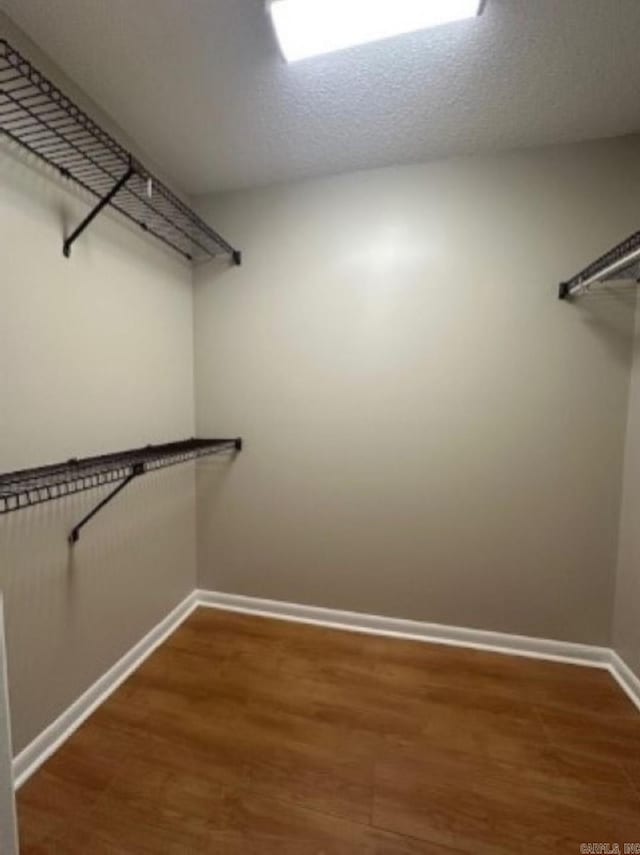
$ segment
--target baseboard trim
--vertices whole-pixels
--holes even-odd
[[[195,591],[190,594],[73,703],[53,722],[13,759],[13,768],[14,786],[16,790],[27,780],[88,717],[101,704],[115,691],[118,687],[198,606],[198,599]]]
[[[351,631],[462,647],[539,659],[544,659],[591,667],[609,668],[611,661],[611,649],[604,647],[453,626],[290,603],[206,590],[197,590],[198,603],[203,606]]]
[[[351,631],[475,649],[608,670],[633,703],[640,711],[640,679],[616,652],[610,648],[563,641],[415,621],[348,611],[344,611],[206,590],[197,590],[198,605],[207,607]]]
[[[640,712],[640,679],[616,651],[610,650],[610,656],[609,671]]]
[[[361,633],[474,649],[608,670],[640,711],[640,679],[614,650],[605,647],[402,619],[298,604],[206,590],[195,590],[184,600],[22,751],[13,760],[14,785],[17,790],[125,679],[199,606]]]

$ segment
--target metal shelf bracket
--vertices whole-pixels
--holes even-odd
[[[70,257],[72,245],[75,241],[84,231],[101,211],[107,206],[120,190],[124,187],[135,171],[131,162],[127,172],[120,178],[109,192],[103,197],[99,201],[91,211],[72,233],[69,237],[64,240],[63,247],[63,254],[66,258]]]
[[[135,478],[144,473],[144,465],[140,463],[135,465],[131,473],[111,492],[102,500],[87,514],[82,519],[71,531],[68,540],[71,545],[75,544],[79,539],[80,532],[83,527],[104,507]]]
[[[241,254],[144,165],[110,133],[101,127],[16,49],[0,36],[0,141],[17,145],[93,196],[97,200],[91,211],[73,233],[63,241],[64,257],[69,257],[73,243],[106,205],[110,207],[189,261],[199,262],[225,256],[231,263],[240,264]]]
[[[0,515],[22,510],[49,501],[64,498],[77,493],[109,485],[115,487],[94,506],[71,530],[67,540],[72,546],[79,540],[80,532],[88,522],[133,480],[147,473],[214,455],[232,453],[233,457],[244,448],[241,436],[234,438],[190,439],[139,448],[82,459],[74,458],[61,463],[0,474]]]

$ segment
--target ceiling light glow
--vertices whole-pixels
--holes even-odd
[[[279,44],[286,59],[290,62],[350,47],[473,17],[481,13],[484,0],[269,0],[270,9]]]

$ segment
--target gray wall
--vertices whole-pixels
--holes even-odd
[[[0,157],[0,472],[194,435],[192,277],[190,267],[118,219],[102,215],[75,246],[70,261],[62,258],[62,232],[87,214],[87,203],[5,144]],[[4,592],[14,747],[18,752],[192,590],[195,584],[195,480],[192,466],[154,474],[133,485],[91,523],[73,551],[65,540],[70,529],[106,491],[94,491],[0,518],[0,589]],[[48,68],[48,62],[2,17],[0,30]],[[62,86],[65,78],[49,67]]]
[[[613,646],[640,678],[640,303],[636,313],[636,332],[630,390],[625,452],[624,482],[620,529],[615,610],[613,624]]]
[[[583,642],[609,644],[634,294],[604,293],[571,306],[556,299],[557,283],[638,226],[627,188],[638,175],[638,139],[617,140],[366,172],[200,200],[202,209],[246,255],[241,272],[205,269],[195,277],[196,425],[200,435],[243,433],[247,449],[232,467],[213,464],[197,473],[199,585],[248,595]]]
[[[95,520],[72,552],[65,541],[70,528],[100,496],[88,493],[0,519],[0,585],[5,601],[14,749],[21,750],[195,586],[203,587],[312,604],[596,643],[609,643],[634,293],[606,293],[569,307],[555,300],[556,282],[636,226],[629,184],[639,176],[637,140],[629,139],[362,173],[201,201],[204,212],[246,252],[243,269],[209,265],[196,273],[195,317],[190,268],[117,218],[102,215],[65,261],[61,254],[61,233],[85,214],[87,202],[16,152],[2,148],[0,175],[0,471],[197,434],[246,436],[247,448],[233,464],[217,458],[189,467],[161,472],[135,483]],[[631,662],[638,656],[637,621],[629,604],[639,588],[633,549],[634,475],[625,488],[615,643]],[[47,61],[0,14],[0,30],[48,69]],[[630,426],[626,461],[634,472],[633,430]],[[194,426],[194,316],[197,422]],[[640,411],[635,390],[629,419]]]

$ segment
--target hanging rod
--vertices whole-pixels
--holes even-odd
[[[114,490],[104,498],[72,529],[69,538],[71,545],[78,540],[80,531],[95,515],[135,478],[149,472],[209,455],[241,451],[244,444],[241,437],[230,439],[191,439],[81,459],[74,458],[63,463],[0,474],[0,515],[19,510],[80,492],[110,484],[117,484]]]
[[[83,221],[63,243],[64,256],[69,257],[73,243],[105,207],[110,206],[189,260],[200,261],[219,256],[226,256],[236,264],[241,264],[241,253],[233,247],[146,168],[110,134],[97,124],[4,39],[0,39],[0,133],[53,168],[66,179],[71,180],[97,198],[98,202]]]
[[[630,279],[640,281],[640,231],[638,231],[606,253],[568,281],[560,283],[559,290],[559,298],[564,299],[579,296],[589,291],[594,284],[608,281]]]

